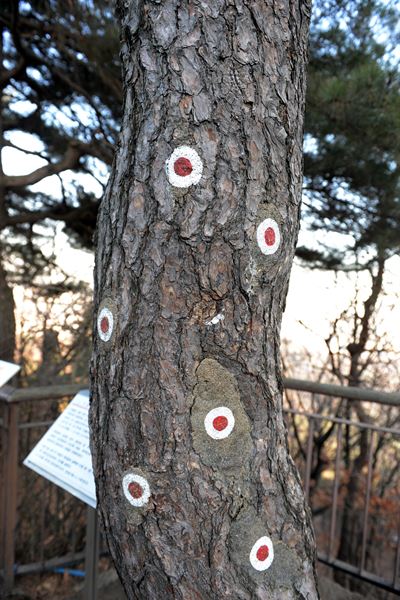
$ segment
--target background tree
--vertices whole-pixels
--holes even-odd
[[[371,443],[372,466],[365,569],[390,579],[392,566],[396,552],[396,511],[394,500],[398,495],[400,480],[399,474],[400,454],[395,436],[374,434],[373,438],[355,426],[345,426],[340,460],[340,470],[337,529],[336,535],[338,544],[333,546],[333,558],[340,556],[345,563],[359,567],[362,555],[364,516],[367,488],[367,468]],[[332,515],[332,501],[334,486],[332,474],[337,452],[338,426],[328,420],[332,416],[349,418],[354,422],[360,421],[391,430],[398,428],[400,417],[398,408],[368,403],[360,403],[353,408],[354,401],[335,399],[319,394],[306,395],[285,389],[286,404],[301,412],[325,415],[327,419],[315,420],[313,430],[313,446],[310,474],[310,501],[319,552],[324,555],[330,546],[328,542]],[[310,375],[302,377],[310,380],[345,384],[351,360],[347,348],[352,337],[352,325],[361,318],[366,291],[360,288],[349,306],[333,321],[326,341],[330,351],[327,357],[321,356],[319,367],[315,352],[300,353],[296,356],[291,349],[284,350],[286,375],[303,373],[304,364],[313,365]],[[387,320],[379,318],[379,310],[370,321],[368,343],[362,359],[363,369],[360,386],[397,392],[400,383],[398,363],[399,354],[390,331],[386,331]],[[288,415],[288,434],[292,456],[303,474],[305,468],[309,430],[302,416]],[[386,594],[357,579],[334,570],[335,579],[374,598],[384,598]]]
[[[400,218],[398,149],[400,140],[400,75],[393,48],[398,40],[399,11],[395,4],[371,0],[352,2],[317,2],[314,8],[314,17],[310,43],[310,65],[306,117],[305,172],[305,221],[312,231],[325,233],[325,247],[318,238],[318,247],[298,248],[298,255],[315,267],[335,269],[372,269],[374,274],[379,271],[379,265],[399,251],[398,227]]]
[[[399,195],[400,77],[394,49],[398,41],[399,12],[395,3],[374,1],[356,2],[317,2],[314,8],[314,21],[311,38],[311,52],[306,118],[305,171],[305,221],[316,234],[317,244],[297,249],[299,256],[314,268],[367,272],[370,277],[370,290],[361,298],[358,292],[350,307],[335,319],[331,333],[326,340],[331,375],[343,385],[359,386],[371,384],[371,374],[376,360],[383,364],[386,349],[375,330],[376,316],[384,290],[384,278],[387,261],[399,251],[400,199]],[[361,549],[360,538],[362,526],[358,500],[364,488],[362,471],[367,462],[369,442],[366,430],[361,430],[355,440],[346,429],[346,465],[349,472],[349,481],[345,498],[338,558],[357,565]],[[338,415],[367,422],[376,417],[369,414],[370,408],[358,402],[339,404]],[[320,442],[320,459],[325,442],[329,442],[329,432],[325,431],[315,442]],[[342,583],[346,578],[338,574]]]
[[[0,120],[0,149],[4,160],[4,149],[21,150],[22,169],[26,174],[4,174],[3,160],[0,165],[0,246],[1,250],[0,293],[2,312],[0,319],[1,358],[11,359],[14,352],[15,338],[11,284],[39,279],[48,262],[41,248],[42,231],[35,225],[62,222],[72,244],[91,249],[99,199],[94,194],[76,183],[71,185],[72,171],[78,179],[89,173],[102,184],[112,160],[116,130],[120,119],[121,89],[118,53],[118,36],[109,2],[84,3],[73,0],[67,3],[54,0],[34,2],[6,1],[0,14],[1,46],[0,57],[2,102]],[[48,178],[53,175],[59,176],[58,186]]]
[[[129,598],[300,598],[317,599],[313,567],[314,549],[312,530],[299,479],[288,453],[282,416],[279,347],[279,329],[298,229],[307,36],[310,5],[306,2],[281,4],[278,12],[273,2],[180,4],[167,0],[162,5],[118,1],[122,35],[124,110],[121,138],[108,189],[100,209],[95,290],[97,332],[94,339],[91,419],[93,452],[99,502],[111,552]]]

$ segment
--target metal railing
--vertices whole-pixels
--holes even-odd
[[[299,466],[303,473],[305,493],[312,502],[315,493],[314,464],[318,457],[316,443],[320,438],[321,426],[328,424],[330,451],[334,459],[332,500],[330,506],[329,536],[326,542],[326,552],[319,545],[319,560],[333,568],[400,595],[399,575],[400,559],[400,532],[392,532],[396,539],[396,549],[392,577],[383,577],[366,568],[368,560],[368,536],[370,525],[370,507],[374,468],[374,451],[379,443],[379,436],[392,436],[398,440],[400,429],[371,423],[365,423],[341,416],[337,409],[335,415],[319,414],[310,410],[300,409],[292,405],[284,410],[288,424],[289,434],[296,428],[294,438],[300,458]],[[3,591],[5,595],[12,590],[16,575],[40,572],[59,566],[85,562],[85,600],[96,600],[96,588],[97,566],[99,551],[99,528],[95,510],[87,508],[85,547],[79,551],[72,550],[61,556],[45,558],[43,548],[38,547],[39,560],[25,564],[16,565],[16,544],[19,498],[18,494],[20,462],[25,456],[20,456],[20,445],[21,431],[42,430],[50,424],[44,409],[43,419],[35,421],[20,419],[19,412],[27,405],[70,398],[81,389],[87,387],[86,383],[67,385],[59,385],[39,388],[19,389],[5,387],[0,390],[0,404],[3,409],[3,418],[0,423],[2,436],[2,481],[0,530],[1,534],[0,565],[3,577]],[[343,439],[347,440],[350,428],[368,431],[369,441],[365,471],[364,508],[362,523],[360,559],[358,566],[336,558],[336,547],[338,543],[338,526],[340,518],[343,486],[341,482]],[[392,394],[376,391],[330,385],[294,379],[284,379],[285,390],[296,390],[345,400],[348,404],[364,401],[394,407],[400,407],[400,394]],[[301,432],[299,426],[295,420],[301,420]]]
[[[44,544],[45,530],[43,516],[38,516],[40,523],[40,540],[37,550],[37,560],[23,564],[16,564],[16,550],[19,497],[18,493],[20,469],[20,463],[28,452],[22,456],[20,451],[21,433],[37,430],[45,430],[53,421],[48,419],[31,421],[20,419],[20,411],[29,403],[37,404],[42,401],[51,401],[68,399],[83,388],[86,384],[71,384],[25,389],[15,389],[6,385],[0,391],[0,403],[3,409],[0,425],[1,430],[2,474],[0,522],[0,565],[3,583],[1,593],[4,598],[12,591],[16,575],[32,574],[85,562],[85,577],[84,594],[85,600],[96,600],[97,566],[99,554],[99,530],[96,511],[87,506],[83,524],[86,530],[85,545],[79,552],[74,547],[63,555],[45,559]],[[69,497],[69,504],[76,503],[82,512],[83,504],[58,488],[59,493]],[[48,408],[42,411],[47,415]]]
[[[400,394],[333,385],[293,379],[285,379],[286,398],[292,390],[318,394],[320,399],[328,397],[341,399],[332,411],[337,415],[318,414],[314,411],[302,408],[293,408],[292,402],[284,409],[289,433],[294,433],[295,441],[291,446],[301,448],[302,459],[298,465],[302,473],[306,497],[314,509],[310,491],[313,468],[316,472],[318,445],[321,439],[329,448],[333,464],[332,496],[325,512],[330,512],[329,524],[325,521],[320,533],[330,532],[319,539],[314,515],[314,522],[317,535],[318,560],[329,567],[400,596],[400,521],[399,517],[400,499],[398,495],[399,480],[395,492],[396,506],[393,521],[397,522],[398,528],[390,532],[395,544],[391,568],[389,559],[385,557],[385,564],[375,570],[367,569],[367,557],[372,564],[373,555],[367,556],[368,547],[373,543],[371,522],[373,481],[374,472],[378,478],[378,451],[388,447],[400,449],[400,420],[398,410],[400,406]],[[375,403],[393,408],[397,414],[393,420],[397,426],[379,424],[373,421],[365,411],[358,411],[366,420],[347,418],[341,414],[350,415],[354,405],[358,407],[362,402]],[[336,554],[341,549],[340,536],[343,532],[343,516],[346,511],[350,517],[360,521],[357,539],[357,551],[353,552],[353,561],[343,560]],[[349,481],[344,481],[344,439],[349,445],[348,454],[354,454],[358,448],[360,452],[351,458],[351,473],[347,475]],[[357,495],[353,494],[359,506],[349,507],[349,487],[357,483]],[[392,461],[392,472],[400,475],[400,450]],[[302,421],[302,435],[294,431],[296,419]],[[385,537],[375,523],[375,537]],[[332,476],[331,461],[327,461],[326,468]],[[319,407],[325,408],[326,402],[320,402]],[[361,435],[363,448],[359,447]],[[319,513],[318,506],[313,514]],[[319,486],[315,485],[314,495]],[[382,569],[387,573],[382,576]]]

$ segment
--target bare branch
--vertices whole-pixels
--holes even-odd
[[[0,177],[0,185],[6,188],[14,188],[23,187],[34,184],[40,181],[44,178],[61,172],[69,169],[73,169],[78,166],[80,157],[84,154],[83,149],[80,144],[76,144],[75,142],[71,142],[63,158],[58,163],[50,163],[31,172],[25,175],[8,176],[4,175]]]
[[[25,70],[26,64],[25,59],[21,58],[15,66],[14,68],[7,70],[3,71],[0,77],[0,89],[3,90],[13,78],[18,77],[19,74]]]

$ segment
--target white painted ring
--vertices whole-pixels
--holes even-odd
[[[139,475],[133,473],[129,473],[123,477],[122,485],[124,494],[129,503],[133,506],[137,507],[141,507],[145,505],[148,501],[151,493],[149,484],[147,480],[143,477]],[[137,483],[142,489],[142,493],[141,497],[137,498],[133,497],[129,490],[130,483]]]
[[[254,569],[258,571],[263,571],[268,569],[271,565],[274,559],[274,553],[273,544],[271,540],[268,536],[262,536],[256,541],[251,550],[249,557],[250,562]],[[268,548],[268,555],[265,559],[261,560],[257,557],[257,554],[264,545]]]
[[[100,338],[103,342],[108,342],[111,338],[113,331],[114,324],[114,320],[113,313],[107,308],[105,307],[101,309],[98,315],[97,322],[97,328],[98,334]],[[104,332],[101,327],[101,323],[104,318],[108,318],[108,330]]]
[[[278,224],[275,220],[271,218],[267,218],[260,223],[257,228],[257,242],[263,254],[268,255],[274,254],[278,249],[280,245],[281,237],[280,230]],[[272,231],[273,243],[267,243],[267,238],[266,234],[271,233],[271,229]]]
[[[166,171],[169,182],[174,186],[180,188],[187,188],[198,183],[202,177],[203,169],[203,163],[198,153],[192,148],[188,146],[178,146],[172,153],[166,162]],[[185,158],[190,161],[192,168],[191,173],[183,176],[176,173],[174,168],[176,161],[180,158]]]
[[[234,427],[235,423],[235,419],[233,414],[231,410],[227,407],[222,407],[215,408],[208,412],[204,420],[204,424],[207,434],[214,439],[219,440],[228,437],[231,433]],[[227,425],[221,430],[218,430],[214,425],[214,421],[219,417],[225,417],[227,421]]]

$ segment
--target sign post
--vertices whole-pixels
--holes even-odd
[[[14,581],[14,565],[15,531],[17,519],[17,481],[19,433],[18,426],[18,408],[15,404],[6,402],[3,411],[3,468],[4,480],[8,484],[3,486],[1,501],[2,505],[3,522],[1,524],[1,534],[0,538],[1,546],[1,562],[4,572],[3,576],[5,593],[11,591]],[[19,365],[0,360],[0,388],[4,386],[20,369]]]

